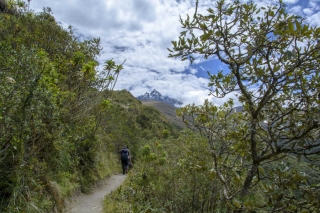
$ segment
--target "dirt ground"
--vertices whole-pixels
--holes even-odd
[[[106,180],[106,184],[102,185],[97,188],[91,193],[87,195],[83,194],[75,198],[74,199],[67,213],[101,213],[102,211],[102,204],[103,198],[121,185],[126,178],[126,175],[118,174],[119,175],[114,175],[110,177]]]

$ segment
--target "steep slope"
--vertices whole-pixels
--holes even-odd
[[[162,114],[163,113],[168,120],[181,129],[186,128],[186,126],[183,122],[181,117],[177,116],[175,111],[176,111],[177,108],[169,104],[165,103],[161,101],[149,100],[141,100],[142,104],[148,106],[152,106],[159,110]]]

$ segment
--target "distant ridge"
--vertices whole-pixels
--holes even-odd
[[[182,105],[182,102],[181,102],[176,99],[171,98],[167,96],[164,96],[159,92],[155,89],[150,93],[147,92],[143,95],[141,95],[136,98],[139,100],[148,101],[152,100],[156,101],[160,101],[171,105],[176,107]]]
[[[183,129],[187,127],[182,120],[182,118],[176,115],[176,107],[169,104],[161,101],[151,100],[141,100],[141,101],[143,105],[155,107],[157,109],[172,123],[178,127],[179,129]]]

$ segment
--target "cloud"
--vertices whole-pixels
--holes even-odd
[[[313,10],[309,8],[304,8],[306,9],[303,9],[304,14],[308,15],[312,15],[313,14]]]
[[[189,69],[189,62],[171,58],[168,58],[168,54],[167,47],[171,47],[171,41],[177,39],[181,30],[179,19],[179,14],[185,17],[187,13],[192,14],[194,11],[194,2],[190,1],[156,0],[152,1],[146,0],[137,0],[133,1],[121,0],[112,0],[104,1],[100,0],[88,1],[75,0],[62,2],[61,0],[51,1],[46,0],[42,1],[38,0],[31,1],[31,7],[38,10],[44,6],[48,6],[52,8],[55,18],[65,26],[71,25],[75,28],[76,32],[92,37],[100,37],[103,50],[99,60],[102,64],[105,60],[112,58],[119,63],[126,59],[126,63],[117,83],[116,89],[128,89],[136,96],[140,95],[150,90],[150,88],[155,88],[165,95],[178,98],[183,97],[183,94],[189,92],[184,88],[191,88],[196,91],[195,85],[186,82],[181,84],[183,73],[188,69],[193,76],[192,81],[197,82],[196,85],[203,83],[205,87],[208,83],[195,76],[197,70],[193,69]],[[192,98],[184,98],[185,101],[192,102]],[[194,85],[188,87],[187,84]]]
[[[308,17],[307,19],[311,26],[320,26],[320,12],[319,12],[317,13],[316,13]]]
[[[309,3],[309,7],[313,8],[315,10],[320,10],[320,6],[319,2],[320,4],[319,0],[310,0]]]
[[[190,73],[192,74],[196,74],[198,72],[197,69],[191,68],[190,69]]]
[[[298,5],[296,6],[295,6],[291,8],[290,8],[289,12],[295,14],[301,14],[302,9],[303,11],[302,6]]]
[[[179,73],[169,72],[165,73],[161,73],[153,72],[149,70],[143,70],[146,68],[142,68],[130,67],[132,68],[127,68],[128,72],[122,72],[119,77],[119,80],[116,85],[116,89],[126,88],[130,87],[130,91],[134,96],[138,96],[144,94],[145,92],[149,92],[153,89],[160,91],[162,95],[166,95],[172,98],[176,98],[186,104],[195,102],[197,104],[201,104],[208,95],[208,89],[204,87],[208,84],[208,79],[204,78],[197,78],[194,74]],[[134,84],[133,84],[131,79],[137,79]],[[141,75],[144,73],[148,73],[148,75]],[[192,95],[196,93],[199,95]],[[198,100],[194,101],[196,97]]]
[[[294,4],[298,2],[300,0],[283,0],[283,3],[288,4]]]
[[[156,89],[164,95],[183,101],[185,104],[194,103],[198,105],[203,103],[204,99],[208,99],[218,104],[227,99],[214,99],[208,96],[209,92],[208,86],[208,79],[204,78],[204,70],[211,70],[210,64],[201,57],[194,62],[197,67],[191,66],[188,61],[182,61],[178,59],[168,58],[169,53],[167,49],[172,47],[171,40],[177,40],[182,30],[179,20],[179,14],[184,19],[187,14],[192,17],[194,13],[195,5],[196,0],[93,0],[89,1],[75,0],[69,0],[65,1],[59,0],[32,0],[30,7],[36,11],[41,11],[43,7],[51,7],[57,21],[61,23],[64,27],[72,25],[77,33],[89,38],[96,37],[100,37],[103,50],[98,60],[102,63],[112,58],[118,63],[122,63],[125,59],[124,69],[121,73],[115,89],[128,89],[135,96],[141,95],[154,89]],[[319,5],[317,0],[311,0],[303,7],[299,6],[298,0],[284,0],[284,2],[290,6],[292,12],[299,12],[303,11],[306,15],[310,15],[309,22],[318,26],[319,15],[318,11]],[[215,1],[211,0],[200,0],[198,9],[199,13],[207,13],[206,9],[213,6]],[[279,0],[255,0],[260,5],[264,5],[277,4]],[[211,57],[210,61],[217,61],[215,57]],[[215,65],[214,69],[224,67]],[[314,13],[310,13],[313,8]]]

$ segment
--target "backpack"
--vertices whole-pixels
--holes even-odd
[[[129,159],[129,151],[127,149],[123,149],[122,151],[121,149],[121,160],[125,160]]]

